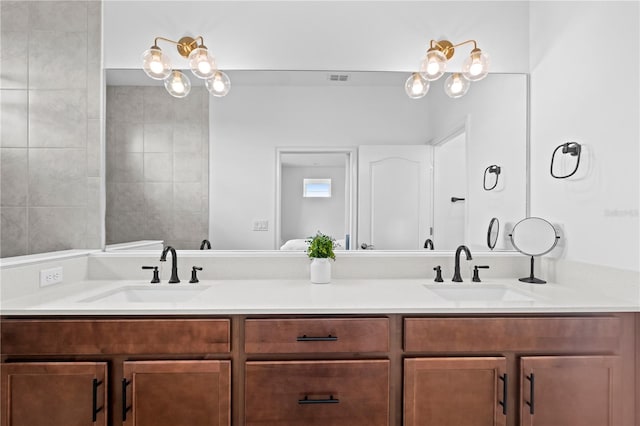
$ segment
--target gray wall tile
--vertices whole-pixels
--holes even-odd
[[[5,89],[26,89],[28,82],[28,39],[23,32],[7,31],[3,29],[0,33],[0,61],[2,65],[0,68],[0,88]]]
[[[177,101],[166,91],[164,87],[144,87],[144,123],[174,123],[174,108],[173,104]]]
[[[87,32],[87,4],[83,1],[33,1],[29,2],[30,8],[30,26],[32,30],[45,31]]]
[[[201,235],[202,239],[206,238],[206,234],[205,229],[202,225],[201,220],[201,215],[198,213],[178,212],[174,212],[173,223],[174,228],[173,233],[173,238],[177,240],[187,240],[196,236]]]
[[[87,176],[92,177],[99,177],[101,169],[101,132],[102,120],[98,119],[88,119],[87,144]]]
[[[10,206],[21,206],[25,207],[27,204],[27,194],[28,188],[27,184],[28,170],[28,150],[25,148],[0,148],[0,191],[1,199],[0,203],[3,207]]]
[[[200,182],[194,183],[176,183],[174,185],[173,207],[174,211],[179,211],[200,212],[202,203],[202,185]]]
[[[169,153],[173,151],[173,124],[159,123],[144,123],[144,153],[152,153],[156,152]]]
[[[169,182],[173,181],[172,167],[173,159],[173,155],[170,153],[144,153],[144,178],[145,182]]]
[[[112,152],[107,154],[107,182],[144,182],[144,177],[143,172],[144,168],[143,157],[143,153]]]
[[[144,215],[145,207],[145,184],[141,183],[117,183],[108,183],[106,187],[107,205],[109,207],[107,210],[107,214],[112,215],[116,215],[123,212],[136,212],[137,214]]]
[[[0,127],[1,125],[0,135],[1,141],[0,146],[5,147],[27,147],[28,143],[28,92],[25,90],[2,90],[0,97]]]
[[[78,206],[87,207],[87,182],[86,149],[29,149],[29,206]]]
[[[98,249],[102,247],[102,236],[104,224],[101,207],[102,202],[101,197],[101,178],[97,177],[90,177],[87,179],[88,191],[87,203],[86,246],[88,248],[94,248]]]
[[[32,90],[29,94],[29,147],[85,147],[87,134],[87,119],[86,92],[77,90]]]
[[[151,213],[147,213],[145,224],[145,235],[146,239],[163,240],[170,244],[173,239],[173,215],[170,209],[158,211]]]
[[[152,214],[164,211],[171,211],[173,206],[173,183],[145,183],[144,188],[144,209],[146,214]]]
[[[87,32],[82,33],[41,31],[31,31],[29,38],[29,85],[31,89],[73,89],[77,88],[86,89],[87,85]],[[60,46],[66,47],[61,50]]]
[[[27,233],[27,209],[24,207],[0,207],[0,257],[5,257],[18,256],[28,254]]]
[[[29,27],[29,15],[28,2],[22,1],[3,1],[0,4],[0,24],[3,31],[27,31]]]
[[[173,162],[174,168],[174,182],[201,182],[202,176],[202,155],[197,153],[175,153]]]
[[[106,109],[108,121],[112,121],[134,123],[143,123],[144,88],[139,87],[121,87],[109,88],[107,92]]]
[[[29,252],[36,253],[86,247],[86,207],[70,208],[30,208],[29,213]]]
[[[137,212],[125,212],[115,215],[108,215],[106,219],[106,228],[107,244],[112,244],[132,241],[146,239],[146,224],[147,220],[145,216]]]
[[[205,87],[192,87],[188,96],[184,98],[177,98],[173,101],[174,113],[174,118],[176,123],[183,122],[188,122],[194,124],[199,127],[201,125],[201,121],[202,113],[201,115],[203,98],[206,94],[208,98],[208,93]],[[198,78],[189,74],[189,78]]]
[[[140,153],[144,152],[144,125],[141,123],[120,123],[115,131],[115,146],[117,151],[124,152],[138,152]]]
[[[176,123],[174,127],[173,138],[173,148],[174,152],[185,152],[202,154],[203,150],[202,131],[202,126],[197,126],[189,122],[185,123]]]

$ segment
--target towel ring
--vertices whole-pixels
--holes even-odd
[[[484,172],[483,183],[483,187],[485,191],[490,191],[496,188],[498,183],[500,172],[501,174],[501,167],[497,165],[491,165],[486,168]],[[488,187],[487,182],[487,175],[492,173],[496,175],[495,182],[492,187]]]
[[[556,147],[552,154],[550,169],[551,176],[557,179],[565,179],[570,177],[574,175],[577,171],[579,167],[580,163],[581,153],[582,149],[580,144],[576,142],[567,142]],[[556,175],[554,172],[554,163],[556,159],[557,154],[560,149],[562,154],[568,154],[573,157],[577,157],[576,165],[571,173],[564,175]]]

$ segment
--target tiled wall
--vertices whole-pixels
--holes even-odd
[[[100,144],[103,122],[103,77],[101,61],[101,2],[94,1],[1,1],[0,6],[1,21],[0,48],[0,114],[1,118],[0,161],[1,196],[0,203],[0,256],[4,257],[74,248],[99,248],[102,244],[102,220],[100,210]]]
[[[191,93],[187,97],[180,99],[170,96],[163,86],[144,87],[130,86],[108,86],[106,99],[107,119],[106,133],[107,183],[106,235],[107,244],[146,239],[164,240],[168,244],[180,249],[198,249],[201,241],[208,236],[208,140],[209,136],[208,115],[209,95],[204,87],[192,87]]]

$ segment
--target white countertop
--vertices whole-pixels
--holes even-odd
[[[0,314],[7,316],[69,315],[205,315],[260,314],[455,314],[491,313],[576,313],[599,312],[640,312],[640,300],[625,300],[589,290],[582,291],[552,283],[539,285],[522,283],[515,279],[496,279],[481,283],[436,283],[428,279],[337,279],[328,284],[311,284],[308,280],[294,279],[264,279],[260,280],[204,280],[197,284],[189,284],[186,280],[178,284],[151,284],[147,281],[134,280],[110,281],[91,280],[45,288],[34,294],[2,301]],[[166,290],[173,295],[166,301],[125,301],[127,293],[141,292],[152,298],[154,293],[164,298]]]

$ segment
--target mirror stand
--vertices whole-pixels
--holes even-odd
[[[543,284],[547,282],[543,280],[535,277],[534,274],[534,256],[531,256],[530,265],[530,276],[528,277],[520,278],[519,281],[527,283],[538,284]]]

